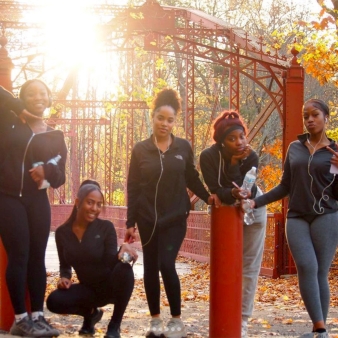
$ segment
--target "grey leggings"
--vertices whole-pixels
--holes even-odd
[[[320,321],[326,322],[329,308],[330,294],[328,279],[328,274],[336,249],[338,242],[338,212],[314,216],[310,216],[287,219],[286,230],[287,240],[297,268],[300,292],[306,308],[313,323]]]

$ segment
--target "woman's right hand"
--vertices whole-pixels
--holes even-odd
[[[57,287],[59,289],[69,289],[72,283],[70,279],[63,277],[62,277],[58,280]]]
[[[30,120],[34,119],[43,120],[43,117],[34,115],[35,114],[32,114],[25,109],[24,109],[19,116],[19,117],[24,124],[25,122],[26,124],[27,120],[32,119]]]
[[[127,243],[134,243],[136,239],[136,227],[130,227],[132,228],[127,228],[125,235],[124,242]]]

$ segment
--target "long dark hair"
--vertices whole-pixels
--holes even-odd
[[[78,191],[77,196],[78,201],[79,199],[79,203],[78,205],[74,204],[71,214],[65,222],[66,223],[71,223],[71,224],[76,220],[78,206],[81,205],[88,194],[89,194],[94,191],[98,191],[101,195],[103,199],[103,205],[104,203],[104,197],[99,184],[97,181],[91,179],[87,179],[82,182]]]
[[[308,103],[312,103],[312,105],[318,109],[323,112],[324,116],[325,117],[330,115],[329,107],[328,106],[323,100],[317,99],[312,98],[312,99],[307,100],[304,104],[304,105]]]

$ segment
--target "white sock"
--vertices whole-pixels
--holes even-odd
[[[39,316],[43,316],[43,312],[41,311],[34,311],[36,312],[32,312],[31,317],[32,315],[32,320],[35,321],[37,321],[39,318]]]
[[[25,317],[29,315],[28,314],[26,311],[25,313],[19,314],[15,314],[15,321],[18,322],[25,318]]]

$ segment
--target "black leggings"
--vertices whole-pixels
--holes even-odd
[[[25,304],[26,287],[28,286],[31,308],[32,311],[42,311],[43,307],[46,284],[45,254],[50,228],[50,223],[51,217],[49,201],[45,190],[39,190],[37,193],[28,197],[14,197],[0,193],[0,235],[7,255],[8,263],[6,273],[6,282],[15,314],[20,314],[27,311]]]
[[[181,294],[180,283],[175,266],[175,262],[180,248],[185,236],[187,227],[185,219],[165,227],[156,227],[155,232],[150,240],[153,229],[153,224],[145,222],[139,220],[137,223],[143,247],[144,273],[144,282],[146,295],[149,308],[151,315],[155,315],[160,314],[160,282],[159,271],[162,277],[172,316],[177,316],[181,315]]]
[[[114,304],[114,309],[111,321],[120,324],[133,290],[134,286],[134,275],[131,265],[126,263],[118,262],[106,280],[95,286],[73,283],[69,289],[58,289],[52,292],[47,299],[46,303],[48,309],[52,312],[60,314],[73,314],[85,317],[89,315],[93,308],[100,307],[110,304]]]

